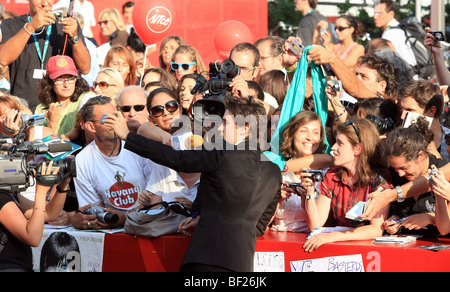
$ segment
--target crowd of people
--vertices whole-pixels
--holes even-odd
[[[399,23],[395,18],[395,0],[382,0],[375,5],[375,25],[385,30],[382,38],[373,40],[365,47],[357,42],[364,28],[350,15],[340,16],[333,25],[316,10],[317,0],[295,0],[296,9],[304,15],[297,36],[285,39],[272,35],[252,43],[239,43],[230,51],[230,59],[240,68],[222,91],[224,109],[218,122],[206,122],[195,115],[196,101],[209,98],[205,92],[191,92],[198,83],[210,79],[207,63],[195,47],[178,36],[166,37],[159,49],[159,64],[154,66],[143,60],[146,47],[134,30],[132,24],[133,2],[125,3],[121,11],[112,7],[101,12],[96,23],[92,4],[86,0],[75,0],[78,10],[73,17],[58,19],[50,11],[65,7],[68,1],[30,0],[29,14],[1,20],[0,64],[8,72],[4,76],[9,86],[2,88],[0,99],[0,131],[3,137],[13,138],[24,132],[27,142],[52,136],[81,145],[81,151],[75,153],[77,176],[52,187],[37,182],[23,192],[12,194],[0,190],[0,271],[32,271],[30,246],[39,246],[45,222],[55,225],[71,225],[80,230],[124,227],[129,212],[136,212],[162,201],[179,203],[196,215],[186,224],[188,217],[179,227],[180,231],[193,237],[181,267],[182,271],[251,271],[257,237],[269,230],[276,232],[308,232],[322,226],[346,226],[352,229],[314,235],[303,244],[305,251],[312,252],[323,244],[339,241],[370,239],[385,234],[420,234],[426,237],[444,236],[450,233],[450,165],[450,130],[445,123],[448,106],[447,86],[450,82],[450,74],[443,59],[439,40],[428,32],[424,41],[432,55],[439,86],[414,74],[415,61],[398,30],[390,30]],[[320,76],[325,80],[328,109],[323,113],[314,101],[315,80],[311,76],[311,63],[333,72]],[[185,132],[201,133],[205,142],[194,149],[182,151],[173,147],[171,138]],[[114,224],[103,222],[86,210],[98,205],[119,218]],[[46,121],[41,125],[27,128],[22,125],[24,115],[43,114]],[[366,210],[357,220],[345,217],[356,203],[369,201]],[[98,45],[90,29],[98,24],[108,41]],[[304,96],[298,96],[292,85],[305,75]],[[303,53],[297,54],[290,48],[293,38],[308,47]],[[42,162],[41,175],[52,175],[52,162]],[[302,99],[297,110],[287,117],[286,104],[293,104]],[[298,66],[305,57],[310,63],[309,69]],[[279,149],[266,149],[276,138]],[[275,164],[270,151],[280,158]],[[280,118],[286,119],[286,124],[277,123]],[[244,124],[237,117],[245,117]]]

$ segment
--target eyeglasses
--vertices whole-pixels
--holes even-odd
[[[360,133],[358,129],[352,120],[349,120],[345,122],[345,126],[353,125],[352,126],[358,138],[360,144],[361,142]]]
[[[351,28],[349,27],[341,27],[337,26],[336,25],[335,30],[339,30],[337,31],[341,32],[346,29]]]
[[[58,85],[62,85],[66,82],[68,82],[70,84],[74,84],[77,80],[78,78],[75,76],[67,78],[55,78],[57,79],[53,80],[54,84]]]
[[[100,81],[102,82],[93,82],[93,88],[96,88],[98,85],[101,90],[106,90],[110,87],[108,86],[118,86],[114,84],[110,84],[105,81]]]
[[[172,70],[177,71],[181,68],[180,67],[185,71],[189,70],[190,66],[196,64],[195,60],[194,62],[190,63],[181,63],[171,62],[171,66]]]
[[[125,106],[120,106],[120,110],[123,112],[130,112],[132,107],[133,108],[136,112],[140,112],[144,110],[146,106],[144,105],[136,105],[130,106],[132,105],[127,105]]]
[[[179,106],[178,102],[174,100],[170,101],[168,101],[164,106],[158,105],[151,108],[150,112],[153,117],[159,117],[164,114],[164,109],[165,109],[170,113],[172,113],[178,110]]]
[[[99,21],[98,23],[100,27],[102,25],[106,25],[111,21],[113,20],[103,20],[105,21]]]
[[[241,71],[244,72],[248,73],[249,72],[256,69],[257,67],[256,66],[251,68],[244,67],[240,67]]]

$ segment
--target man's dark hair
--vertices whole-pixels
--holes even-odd
[[[249,125],[250,133],[248,139],[252,142],[256,142],[258,145],[259,124],[261,116],[266,116],[266,111],[262,103],[258,101],[255,97],[251,96],[247,98],[237,98],[233,96],[228,95],[226,99],[226,107],[229,112],[234,116],[236,122],[239,126],[243,126],[245,122]]]
[[[110,98],[105,96],[100,95],[91,98],[86,102],[80,110],[80,115],[83,122],[85,122],[89,121],[93,119],[95,115],[94,108],[95,105],[105,105],[111,103],[111,99]]]
[[[135,6],[135,2],[131,1],[129,1],[125,3],[122,7],[122,12],[125,13],[125,8],[130,8]]]
[[[396,2],[393,0],[380,0],[379,2],[377,1],[376,0],[375,5],[382,4],[384,3],[385,5],[385,11],[387,12],[394,11],[395,13],[396,7]]]
[[[231,51],[230,53],[230,57],[234,52],[239,52],[248,51],[252,52],[254,56],[254,59],[253,66],[256,67],[259,65],[260,55],[259,50],[252,44],[244,42],[245,43],[240,43],[234,46]]]
[[[254,44],[254,45],[257,49],[259,45],[264,42],[270,42],[270,53],[272,57],[276,57],[282,54],[283,54],[283,49],[284,41],[281,37],[277,36],[268,36],[268,37],[257,40]]]
[[[387,84],[385,90],[385,96],[391,98],[395,97],[398,92],[399,84],[398,74],[398,70],[395,66],[379,57],[374,53],[362,56],[358,60],[358,65],[366,64],[369,68],[377,70],[377,82],[386,81]]]

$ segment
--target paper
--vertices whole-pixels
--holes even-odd
[[[364,267],[361,253],[356,255],[335,256],[322,258],[294,261],[290,261],[291,272],[364,272]]]
[[[285,261],[284,252],[255,252],[254,261],[254,272],[285,272]]]

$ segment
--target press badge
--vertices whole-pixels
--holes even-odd
[[[43,79],[43,78],[46,74],[46,70],[42,69],[35,69],[33,75],[33,79]]]

